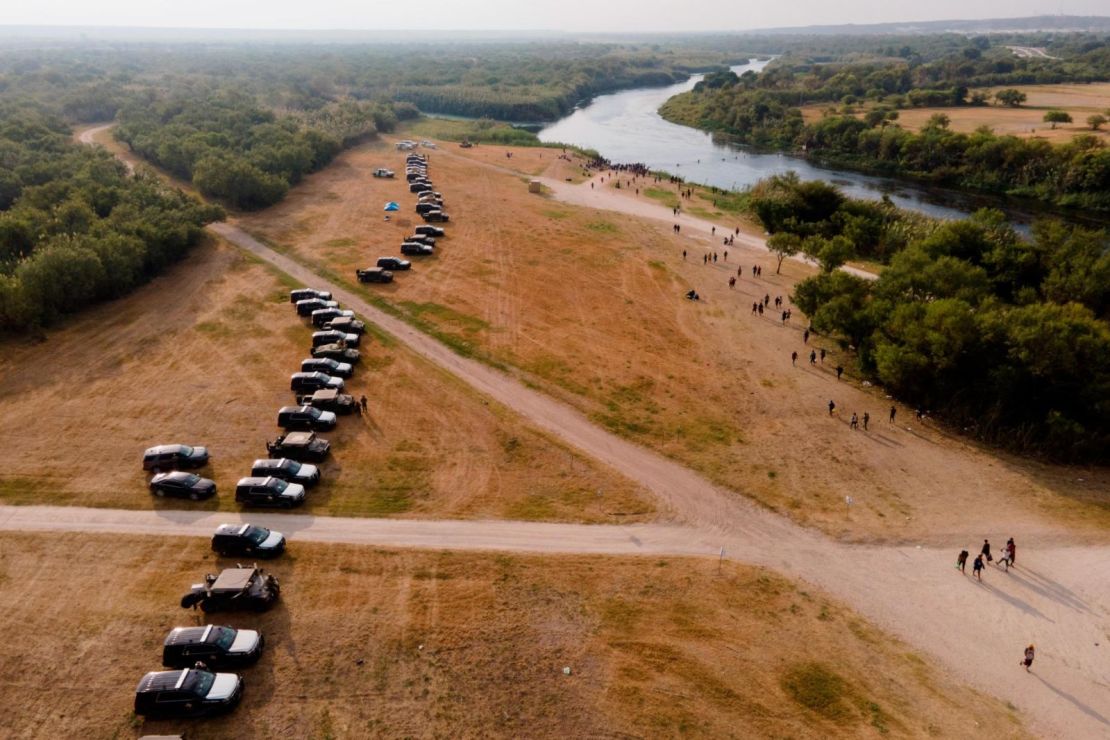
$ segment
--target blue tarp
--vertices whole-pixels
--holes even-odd
[[[400,209],[399,205],[395,202],[390,201],[386,204],[383,211],[399,211]]]

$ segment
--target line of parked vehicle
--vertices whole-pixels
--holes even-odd
[[[300,371],[291,375],[290,388],[297,396],[297,405],[280,408],[277,422],[286,432],[266,445],[270,458],[254,460],[250,476],[238,480],[235,500],[246,505],[294,506],[304,501],[306,489],[320,481],[320,469],[312,463],[326,460],[331,445],[314,433],[336,427],[337,414],[352,413],[357,401],[344,391],[344,379],[351,377],[365,325],[349,311],[342,310],[329,293],[308,288],[291,291],[290,298],[299,316],[308,317],[318,330],[312,334],[311,357],[302,361]],[[258,661],[266,643],[260,631],[215,625],[174,628],[163,641],[163,667],[171,669],[144,674],[135,691],[135,714],[151,718],[175,718],[205,716],[230,711],[240,702],[245,684],[241,674],[218,669],[247,667]],[[202,582],[193,585],[180,601],[181,608],[199,608],[206,613],[230,610],[266,611],[280,598],[280,582],[256,565],[223,569],[219,574],[207,574]],[[156,496],[181,495],[196,501],[216,494],[215,482],[187,471],[207,465],[211,457],[205,447],[176,444],[152,447],[144,452],[143,468],[155,473],[150,485]],[[212,537],[211,548],[221,556],[276,557],[285,551],[286,539],[282,533],[249,523],[220,525]]]
[[[414,227],[414,233],[403,240],[400,249],[403,256],[430,256],[435,254],[436,239],[446,236],[443,227],[433,226],[432,222],[449,222],[449,216],[443,211],[444,203],[442,195],[435,190],[427,174],[427,160],[424,155],[412,153],[406,157],[406,178],[411,192],[418,195],[416,211],[427,223]],[[374,267],[355,270],[358,281],[366,283],[388,283],[393,281],[395,271],[411,270],[411,262],[401,258],[386,256],[378,259]]]

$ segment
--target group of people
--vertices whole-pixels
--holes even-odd
[[[978,580],[982,581],[982,573],[986,563],[993,562],[992,550],[989,540],[985,539],[980,551],[973,562],[973,573]],[[997,565],[1007,571],[1014,565],[1016,558],[1016,545],[1012,537],[1007,540],[1002,556]],[[964,573],[969,554],[968,550],[961,550],[957,557],[956,568]]]

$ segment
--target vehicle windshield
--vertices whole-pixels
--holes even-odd
[[[246,538],[255,544],[260,544],[268,538],[271,531],[263,527],[250,526],[245,534]]]
[[[271,482],[274,489],[280,492],[285,490],[288,484],[286,482],[279,479],[275,479]]]
[[[194,453],[194,448],[183,444],[180,448],[180,453],[185,455],[190,456]]]
[[[179,479],[182,483],[188,486],[193,486],[200,480],[200,476],[193,474],[183,474]]]
[[[211,689],[215,678],[215,674],[205,671],[189,670],[182,688],[187,691],[197,696],[202,697],[206,696]]]
[[[300,471],[301,464],[290,459],[283,459],[278,467],[283,470],[294,474]]]
[[[229,649],[233,643],[236,636],[236,630],[225,627],[215,627],[211,632],[209,638],[209,642],[216,645],[224,650]]]

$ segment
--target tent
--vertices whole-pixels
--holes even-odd
[[[391,212],[395,211],[399,211],[400,209],[399,205],[395,202],[390,201],[386,204],[383,211]]]

